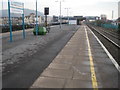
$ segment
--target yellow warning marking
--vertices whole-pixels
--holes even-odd
[[[85,26],[84,29],[85,27],[85,31],[88,45],[88,51],[90,62],[90,67],[91,73],[92,85],[94,89],[94,90],[98,90],[98,85],[95,72],[93,60],[91,49],[90,44],[88,37],[87,31]]]

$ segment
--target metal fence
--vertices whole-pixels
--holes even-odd
[[[107,28],[110,29],[108,28],[113,29],[118,29],[118,25],[108,24],[101,24],[101,27]]]
[[[119,26],[118,25],[108,24],[101,24],[95,23],[91,23],[91,24],[105,28],[109,29],[113,29],[118,30]]]

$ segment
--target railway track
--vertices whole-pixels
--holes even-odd
[[[99,28],[99,30],[109,35],[109,36],[113,36],[112,37],[117,39],[120,40],[120,34],[119,34],[116,32],[111,31],[106,29],[107,30],[105,30],[101,28]]]
[[[107,29],[100,27],[95,26],[98,28],[104,30],[102,31],[106,31],[112,34],[116,35],[120,35],[117,30],[109,29]]]
[[[120,40],[118,39],[120,37],[116,38],[115,36],[110,33],[107,32],[104,32],[96,29],[96,28],[93,27],[94,26],[88,25],[88,26],[96,35],[102,42],[111,54],[113,56],[117,63],[120,65],[120,56],[119,53],[120,53],[120,43],[119,42],[120,42]],[[117,42],[115,41],[115,38],[117,40]],[[105,33],[107,33],[105,34]],[[107,34],[107,35],[106,35]]]
[[[106,39],[113,44],[120,49],[120,45],[118,44],[120,40],[119,36],[112,35],[112,34],[105,31],[102,31],[106,33],[108,35],[106,35],[99,31],[95,28],[91,26],[88,26],[93,30],[94,30]],[[117,42],[116,42],[109,38],[109,36],[113,36],[112,37],[117,39],[119,41]]]

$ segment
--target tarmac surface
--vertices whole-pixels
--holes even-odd
[[[20,34],[14,36],[14,41],[13,43],[9,43],[7,42],[9,38],[4,38],[3,45],[3,54],[12,59],[9,60],[3,57],[5,65],[5,67],[3,73],[3,88],[29,88],[29,90],[33,90],[36,88],[41,88],[41,90],[44,88],[52,88],[63,89],[69,88],[73,89],[75,88],[80,89],[86,88],[98,90],[100,88],[104,90],[110,90],[108,89],[119,90],[119,78],[120,74],[119,70],[115,66],[110,57],[93,33],[90,28],[89,28],[85,25],[78,26],[74,25],[64,25],[61,30],[60,28],[59,30],[59,26],[55,27],[52,27],[51,32],[44,36],[33,36],[31,31],[28,31],[27,36],[25,40],[23,40]],[[9,63],[9,61],[11,61],[14,63]],[[7,45],[4,43],[8,43]]]
[[[3,66],[2,87],[5,88],[29,88],[33,83],[39,76],[43,71],[52,61],[55,57],[61,50],[66,44],[76,31],[78,27],[79,26],[73,25],[63,25],[61,29],[60,30],[59,26],[52,27],[50,33],[44,36],[35,36],[33,35],[32,30],[27,30],[26,35],[26,39],[22,39],[21,31],[19,32],[14,33],[13,40],[14,40],[11,44],[9,41],[9,35],[6,34],[2,39],[3,41]]]
[[[104,49],[95,37],[91,30],[85,25],[82,25],[79,29],[69,41],[61,51],[54,59],[51,63],[40,75],[32,85],[30,88],[32,89],[33,88],[62,88],[60,89],[69,88],[95,88],[95,90],[98,90],[98,88],[107,88],[104,90],[108,90],[111,88],[114,90],[118,90],[119,86],[119,77],[120,73],[115,66]]]

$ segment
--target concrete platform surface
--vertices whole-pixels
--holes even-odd
[[[112,62],[107,55],[104,50],[98,42],[94,36],[91,32],[89,28],[85,25],[81,25],[81,26],[78,30],[66,45],[56,57],[52,62],[43,72],[39,77],[33,84],[30,88],[118,88],[118,81],[119,71],[117,70]]]

